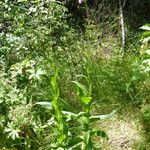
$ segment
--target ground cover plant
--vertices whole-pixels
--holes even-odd
[[[73,150],[118,149],[148,150],[150,143],[150,93],[150,82],[149,78],[150,64],[149,58],[150,54],[149,46],[150,36],[150,27],[148,23],[147,12],[143,11],[143,7],[148,11],[149,2],[145,0],[142,2],[135,1],[134,3],[130,1],[125,2],[121,8],[117,0],[111,1],[107,0],[91,2],[92,1],[75,1],[35,0],[16,0],[12,1],[6,0],[0,1],[0,10],[1,14],[0,21],[0,149],[31,150]],[[129,135],[129,133],[136,137],[136,143]],[[124,29],[122,32],[122,24],[119,22],[124,21]],[[133,10],[140,5],[139,12]],[[122,8],[122,15],[118,14]],[[122,126],[126,128],[124,133],[121,131],[125,129]],[[131,12],[129,17],[127,11]],[[140,21],[135,25],[136,20]],[[125,41],[121,41],[125,36]],[[121,20],[120,16],[124,17]]]

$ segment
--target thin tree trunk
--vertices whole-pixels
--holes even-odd
[[[120,19],[121,31],[122,45],[122,52],[124,56],[125,46],[126,37],[125,30],[125,25],[124,21],[123,8],[125,3],[125,1],[123,5],[121,1],[122,0],[119,0],[119,7]]]

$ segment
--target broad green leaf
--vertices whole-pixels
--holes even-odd
[[[63,113],[66,118],[67,118],[66,121],[78,121],[82,124],[83,124],[87,123],[87,119],[88,118],[84,117],[85,112],[81,112],[77,114],[71,112],[63,111],[62,110],[62,115]]]
[[[80,83],[76,81],[71,81],[74,83],[75,83],[79,90],[79,91],[78,95],[81,96],[89,94],[88,93],[88,91],[85,85],[83,85]]]
[[[62,111],[63,114],[67,116],[74,117],[78,119],[79,118],[82,116],[84,116],[85,112],[81,112],[77,114],[70,112],[66,111]]]
[[[38,102],[34,103],[37,105],[41,105],[43,107],[47,109],[52,109],[52,103],[50,102]]]
[[[93,122],[98,120],[102,120],[107,119],[113,116],[116,112],[116,110],[115,110],[109,114],[104,115],[92,116],[90,117],[90,121]]]
[[[150,26],[145,25],[145,26],[140,27],[140,29],[146,30],[150,31]]]
[[[8,139],[10,137],[14,140],[17,138],[19,138],[19,130],[12,130],[12,131],[8,133]]]
[[[92,98],[93,97],[81,97],[81,102],[87,105],[88,104],[91,102]]]
[[[150,55],[150,49],[148,49],[147,51],[146,49],[146,54]]]
[[[65,116],[67,119],[66,121],[70,121],[72,118],[76,118],[78,116],[74,113],[66,111],[62,111],[62,112]]]
[[[143,39],[143,43],[146,43],[150,41],[150,37],[145,38]]]
[[[39,68],[36,72],[33,70],[32,70],[27,71],[31,73],[31,75],[29,76],[29,80],[30,79],[34,78],[39,80],[41,76],[45,74],[45,71],[40,68],[40,70]]]
[[[41,0],[31,0],[32,3],[37,3]]]
[[[8,128],[7,126],[4,131],[7,133],[8,133],[8,138],[12,138],[14,140],[17,138],[19,138],[19,134],[20,130],[18,129],[16,129],[15,125],[12,123],[8,123],[8,126],[7,124]]]
[[[143,37],[149,37],[150,35],[150,31],[146,31],[143,33]]]
[[[81,125],[85,125],[89,123],[89,120],[86,118],[88,117],[82,116],[79,118],[78,117],[78,121]]]
[[[90,132],[92,131],[88,130],[84,135],[84,139],[86,144],[88,144],[90,140]]]
[[[146,63],[150,65],[150,59],[146,59],[141,62]]]

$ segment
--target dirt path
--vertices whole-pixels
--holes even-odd
[[[114,117],[107,120],[103,121],[98,124],[99,128],[104,129],[106,132],[109,138],[110,139],[106,142],[103,142],[103,146],[104,150],[138,150],[138,146],[139,144],[143,139],[142,140],[140,121],[132,118],[132,116],[127,116],[123,118],[121,118],[117,115],[114,116]]]

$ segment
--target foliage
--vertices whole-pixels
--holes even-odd
[[[32,56],[32,57],[45,55],[46,56],[52,51],[52,47],[58,43],[59,43],[59,38],[66,31],[68,27],[64,18],[65,18],[66,14],[66,8],[62,5],[54,1],[49,1],[49,0],[38,2],[40,1],[22,1],[16,0],[18,1],[2,1],[0,6],[3,13],[2,17],[3,21],[1,24],[1,34],[2,44],[0,52],[2,57],[10,64],[14,62],[19,61],[18,62],[26,57],[28,57]]]
[[[148,75],[150,72],[150,55],[149,51],[150,53],[149,47],[150,49],[150,25],[148,24],[145,25],[140,28],[144,30],[144,31],[142,39],[141,53],[142,61],[142,67],[145,73],[146,72]],[[143,105],[141,110],[142,114],[142,118],[141,119],[143,124],[144,134],[146,138],[144,142],[144,143],[141,144],[141,149],[147,149],[148,146],[149,148],[150,138],[150,127],[149,129],[150,125],[150,103],[148,99],[146,102],[145,100],[145,105]]]
[[[55,71],[54,75],[51,79],[52,93],[53,100],[52,100],[52,106],[54,107],[49,107],[51,104],[50,102],[40,102],[36,103],[46,108],[50,108],[55,111],[53,113],[54,123],[53,121],[54,127],[51,129],[55,131],[54,136],[55,134],[56,138],[49,148],[54,149],[71,149],[77,148],[85,150],[83,149],[97,149],[94,145],[93,141],[92,140],[92,136],[99,136],[104,138],[108,138],[105,132],[101,130],[98,130],[94,128],[91,128],[91,124],[96,121],[100,119],[105,119],[112,116],[115,112],[110,113],[112,114],[95,116],[91,115],[92,105],[92,97],[90,97],[92,91],[92,87],[90,83],[89,77],[87,77],[88,82],[89,86],[89,89],[85,86],[76,81],[72,82],[76,84],[78,92],[77,93],[79,97],[80,101],[83,106],[84,111],[77,114],[67,111],[63,111],[63,108],[61,108],[59,102],[58,103],[59,97],[59,90],[56,79],[58,75],[58,71],[56,68]],[[73,122],[75,124],[72,128],[70,124]],[[73,131],[75,130],[76,132]]]
[[[115,2],[103,1],[94,9],[88,1],[84,9],[85,2],[81,6],[77,5],[77,10],[85,11],[87,8],[89,15],[86,19],[78,16],[78,19],[83,23],[82,26],[75,27],[78,23],[73,22],[77,20],[65,6],[69,6],[63,1],[47,0],[16,0],[12,1],[4,0],[0,2],[0,11],[3,12],[0,19],[0,60],[0,140],[0,148],[4,148],[28,150],[69,149],[69,150],[76,149],[101,149],[101,143],[96,147],[95,138],[104,138],[108,139],[107,134],[102,130],[94,127],[94,122],[111,117],[115,112],[108,114],[112,109],[116,109],[131,105],[139,108],[146,105],[149,99],[149,68],[148,64],[149,56],[149,36],[149,24],[142,28],[147,30],[143,35],[143,44],[141,53],[134,47],[140,43],[132,44],[133,50],[127,51],[123,59],[120,53],[120,49],[118,19]],[[143,108],[143,117],[145,124],[147,124],[149,111],[147,107]],[[101,106],[102,109],[96,110],[96,114],[105,112],[107,115],[97,115],[92,111]],[[131,41],[128,41],[130,48]],[[130,36],[133,37],[132,32]]]
[[[148,72],[150,71],[150,52],[149,47],[150,49],[150,43],[149,45],[150,41],[150,25],[148,24],[142,27],[140,28],[146,31],[144,32],[142,42],[142,47],[141,54],[143,58],[144,69],[147,73]]]

